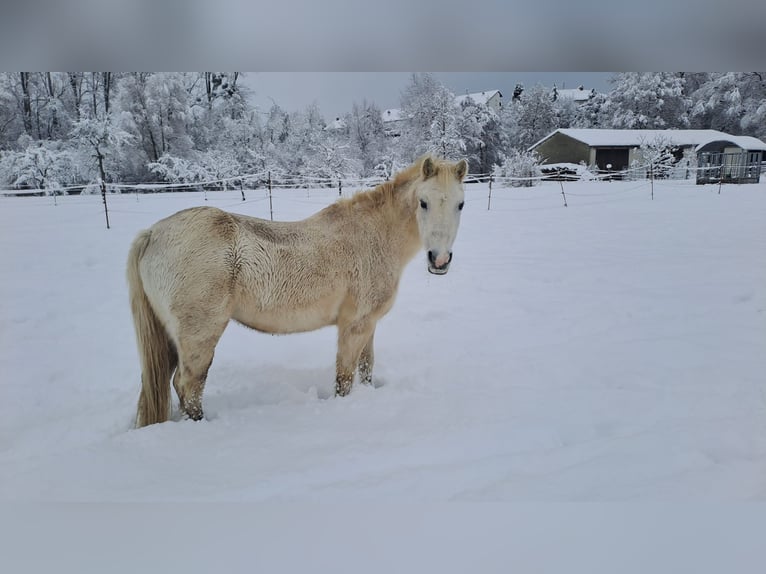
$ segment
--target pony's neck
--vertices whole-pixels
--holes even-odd
[[[383,185],[390,185],[391,189],[387,190],[387,228],[392,237],[392,242],[396,247],[402,266],[406,265],[418,252],[422,246],[416,215],[417,209],[417,201],[415,195],[415,181],[399,182],[395,181]]]

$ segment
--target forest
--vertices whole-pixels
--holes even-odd
[[[229,181],[257,182],[267,177],[292,181],[311,180],[321,185],[335,179],[382,179],[428,150],[446,158],[466,157],[472,174],[488,174],[500,166],[528,161],[527,148],[556,128],[715,129],[738,135],[766,138],[766,80],[763,72],[687,73],[614,73],[608,93],[593,93],[582,103],[559,97],[555,87],[517,85],[498,111],[464,98],[457,104],[455,94],[428,73],[413,73],[400,101],[402,124],[394,133],[388,128],[375,101],[356,102],[340,121],[328,123],[316,104],[297,111],[286,111],[276,102],[268,109],[257,109],[240,72],[156,73],[132,72],[18,72],[0,74],[0,188],[32,188],[54,193],[72,186],[96,186],[99,182],[116,183],[161,182],[183,184]]]

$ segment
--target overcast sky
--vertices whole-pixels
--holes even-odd
[[[363,99],[375,102],[382,110],[399,107],[401,93],[409,83],[412,72],[247,72],[242,80],[254,93],[254,100],[263,112],[268,111],[274,101],[287,111],[302,109],[314,102],[318,104],[325,118],[329,120],[349,112],[354,101],[361,103]],[[496,89],[502,91],[505,102],[509,100],[516,84],[521,82],[528,90],[538,83],[548,87],[575,88],[582,84],[586,89],[594,88],[600,92],[609,91],[610,85],[608,81],[612,73],[598,72],[434,72],[434,76],[457,95]]]

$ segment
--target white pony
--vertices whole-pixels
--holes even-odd
[[[170,377],[185,415],[197,421],[203,417],[202,394],[216,345],[231,319],[258,331],[269,333],[295,333],[336,325],[338,329],[335,390],[338,397],[349,393],[357,368],[362,383],[372,383],[373,339],[377,321],[392,308],[402,270],[421,248],[426,250],[428,271],[441,276],[448,271],[465,197],[462,182],[468,168],[465,160],[453,163],[426,156],[385,184],[337,202],[299,222],[273,222],[207,207],[189,208],[160,221],[137,236],[129,253],[127,271],[131,306],[141,362],[142,382],[135,425],[139,427],[168,420],[170,413]]]

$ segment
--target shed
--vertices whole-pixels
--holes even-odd
[[[697,181],[703,183],[715,180],[722,174],[724,181],[743,182],[757,182],[760,175],[760,168],[766,149],[766,144],[756,138],[748,136],[735,136],[715,130],[636,130],[614,129],[558,129],[530,147],[528,151],[536,151],[543,159],[543,164],[564,163],[582,163],[589,166],[595,166],[602,171],[622,171],[628,169],[634,162],[643,163],[642,146],[662,142],[671,148],[677,162],[685,158],[690,162],[695,157],[699,167]]]

